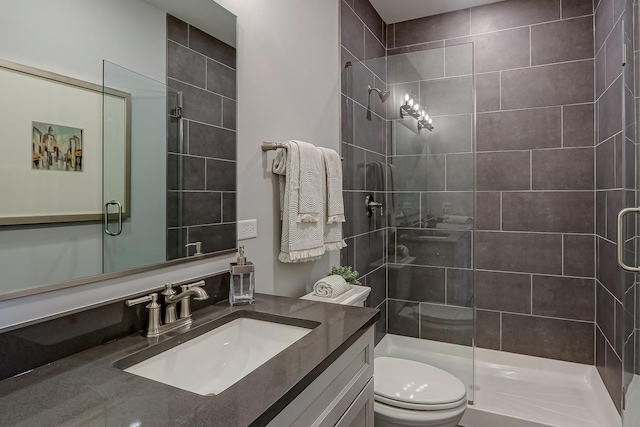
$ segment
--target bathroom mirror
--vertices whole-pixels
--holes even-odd
[[[15,90],[5,92],[3,118],[5,153],[0,169],[3,192],[10,195],[0,207],[0,252],[0,300],[97,281],[236,251],[236,16],[211,0],[112,0],[65,0],[63,4],[40,0],[16,2],[0,19],[0,58],[10,71],[0,75],[0,85]],[[56,32],[38,31],[38,22],[56,22]],[[18,76],[24,80],[23,90],[7,80]]]

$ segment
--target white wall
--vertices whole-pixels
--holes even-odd
[[[332,264],[340,264],[338,251],[326,254],[323,259],[314,263],[284,264],[277,260],[280,242],[277,182],[270,170],[274,152],[263,154],[260,148],[262,141],[282,141],[300,139],[317,145],[339,150],[340,97],[339,36],[339,0],[216,0],[238,17],[238,86],[239,90],[238,139],[239,143],[238,158],[238,219],[258,219],[258,239],[240,242],[246,246],[246,256],[256,264],[258,291],[289,296],[301,296],[305,290],[305,285],[322,277]]]
[[[164,12],[141,1],[121,0],[0,0],[0,58],[102,85],[102,63],[104,59],[123,66],[159,81],[164,81],[166,74],[166,21]]]

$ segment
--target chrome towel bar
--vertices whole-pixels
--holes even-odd
[[[286,147],[283,143],[275,142],[268,142],[266,141],[262,143],[261,150],[264,152],[271,151],[279,149],[286,149]],[[340,157],[342,161],[344,161],[344,157]]]

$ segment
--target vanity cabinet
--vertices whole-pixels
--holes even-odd
[[[298,427],[334,427],[374,427],[374,392],[373,387],[374,327],[372,326],[361,336],[335,361],[329,366],[282,411],[267,425],[271,427],[281,427],[285,426]]]

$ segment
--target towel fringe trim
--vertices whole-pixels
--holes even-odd
[[[339,241],[341,242],[330,243],[326,243],[324,244],[324,248],[326,251],[330,251],[339,250],[347,246],[346,242],[343,240]]]
[[[345,215],[332,215],[334,216],[329,216],[328,219],[327,224],[339,223],[343,223],[347,221],[346,220]]]
[[[325,252],[325,246],[312,249],[299,251],[293,251],[289,253],[283,252],[279,252],[278,260],[284,263],[296,263],[301,262],[314,261],[320,258]]]

